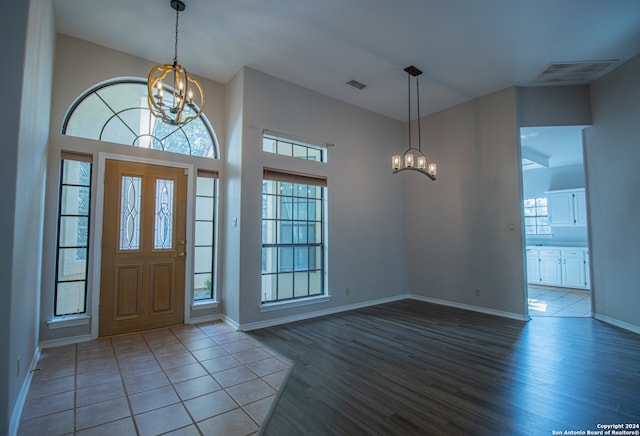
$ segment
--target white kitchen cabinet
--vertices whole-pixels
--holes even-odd
[[[575,225],[580,226],[587,226],[586,209],[586,200],[585,189],[580,190],[576,190],[574,194],[574,213]]]
[[[561,249],[562,267],[562,285],[567,287],[578,288],[586,288],[585,253],[584,249]]]
[[[561,255],[561,250],[554,248],[545,248],[539,250],[540,278],[540,284],[552,286],[562,286]]]
[[[527,278],[529,283],[540,283],[540,271],[539,248],[530,248],[528,247],[526,251],[527,253]]]
[[[586,289],[590,289],[589,268],[589,256],[587,248],[575,247],[553,247],[531,246],[527,248],[527,279],[529,284],[537,284],[550,286]]]
[[[548,191],[547,194],[549,211],[549,221],[551,226],[586,226],[586,212],[585,189],[575,189],[570,190]]]

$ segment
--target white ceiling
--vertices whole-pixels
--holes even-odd
[[[341,100],[405,122],[407,114],[405,66],[414,65],[425,72],[420,78],[422,116],[513,85],[528,86],[549,63],[612,60],[620,61],[606,71],[640,53],[640,0],[321,0],[186,0],[186,10],[180,14],[179,62],[192,73],[225,83],[244,65]],[[57,31],[159,63],[169,63],[173,60],[175,13],[167,0],[54,0]],[[361,91],[344,84],[352,78],[368,86]]]

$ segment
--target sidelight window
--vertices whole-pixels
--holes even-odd
[[[55,316],[61,316],[86,312],[86,299],[89,246],[89,227],[91,200],[91,184],[92,162],[90,155],[63,153],[61,161],[59,192],[58,225],[54,312]]]

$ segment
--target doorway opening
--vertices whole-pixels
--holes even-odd
[[[582,130],[588,126],[543,126],[520,128],[522,161],[523,199],[528,310],[530,316],[577,317],[592,317],[592,303],[585,174],[583,156]]]

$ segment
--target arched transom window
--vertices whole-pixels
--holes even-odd
[[[218,158],[215,136],[204,114],[182,126],[166,124],[151,114],[147,104],[147,84],[144,79],[128,78],[125,79],[115,79],[101,83],[89,89],[76,100],[69,109],[63,123],[62,134],[91,139],[200,157]]]

